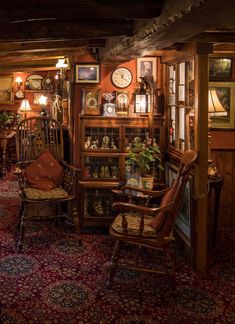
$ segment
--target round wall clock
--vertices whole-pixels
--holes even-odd
[[[119,88],[125,88],[129,86],[131,84],[132,80],[132,75],[131,71],[126,68],[122,67],[118,67],[118,68],[114,70],[111,76],[111,80],[114,85],[115,86]]]

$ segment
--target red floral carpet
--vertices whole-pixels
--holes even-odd
[[[58,225],[46,222],[35,222],[30,224],[26,235],[23,253],[17,253],[16,244],[18,236],[17,217],[19,202],[16,182],[11,177],[0,181],[0,287],[1,309],[1,323],[43,323],[48,324],[57,323],[61,324],[110,323],[133,323],[137,324],[158,323],[235,323],[235,278],[234,261],[235,233],[232,229],[220,231],[216,249],[210,257],[212,265],[205,276],[200,278],[193,273],[191,268],[179,252],[177,256],[177,280],[178,286],[176,292],[172,294],[167,278],[125,271],[118,271],[112,289],[107,289],[105,285],[106,277],[106,267],[111,255],[113,244],[108,235],[100,234],[83,234],[83,247],[79,247],[73,227],[65,224]],[[131,258],[131,250],[126,256]]]

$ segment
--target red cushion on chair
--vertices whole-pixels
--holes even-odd
[[[160,212],[147,224],[150,226],[154,228],[156,232],[159,232],[161,229],[165,221],[165,219],[167,212],[166,212],[162,211],[164,212]],[[160,203],[159,207],[165,207],[170,204],[174,197],[177,187],[177,182],[175,181],[173,185],[169,191],[164,195]]]
[[[56,187],[61,184],[63,177],[63,168],[48,150],[45,150],[42,154],[25,169],[25,175],[30,187],[33,188],[43,190],[50,190]]]

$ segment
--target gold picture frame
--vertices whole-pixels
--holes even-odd
[[[75,83],[78,84],[99,84],[100,82],[100,64],[92,63],[76,63],[75,66]]]
[[[0,104],[13,104],[14,100],[13,84],[14,80],[14,76],[12,75],[0,75]]]

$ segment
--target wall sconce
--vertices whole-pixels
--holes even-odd
[[[227,112],[220,101],[216,91],[216,89],[209,89],[208,94],[208,176],[213,178],[218,176],[218,171],[216,167],[213,162],[211,155],[211,136],[210,132],[211,126],[211,116],[227,116]]]
[[[23,99],[21,102],[19,109],[19,112],[23,114],[24,115],[24,119],[27,118],[27,112],[32,111],[32,110],[29,103],[28,99]]]
[[[22,77],[17,76],[15,81],[18,89],[20,89],[21,85],[22,87],[23,82],[21,78]]]
[[[47,102],[48,98],[46,96],[42,95],[41,95],[39,99],[39,103],[41,106],[41,113],[40,111],[41,116],[46,117],[48,116],[47,107]]]
[[[60,73],[59,74],[60,78],[64,80],[66,75],[66,72],[69,67],[68,58],[61,58],[63,59],[58,59],[58,62],[56,64],[56,69],[57,67],[60,71]]]
[[[149,91],[147,89],[145,84],[142,79],[139,89],[138,87],[133,94],[134,98],[134,113],[141,114],[146,114],[150,112],[151,110],[151,95]]]

